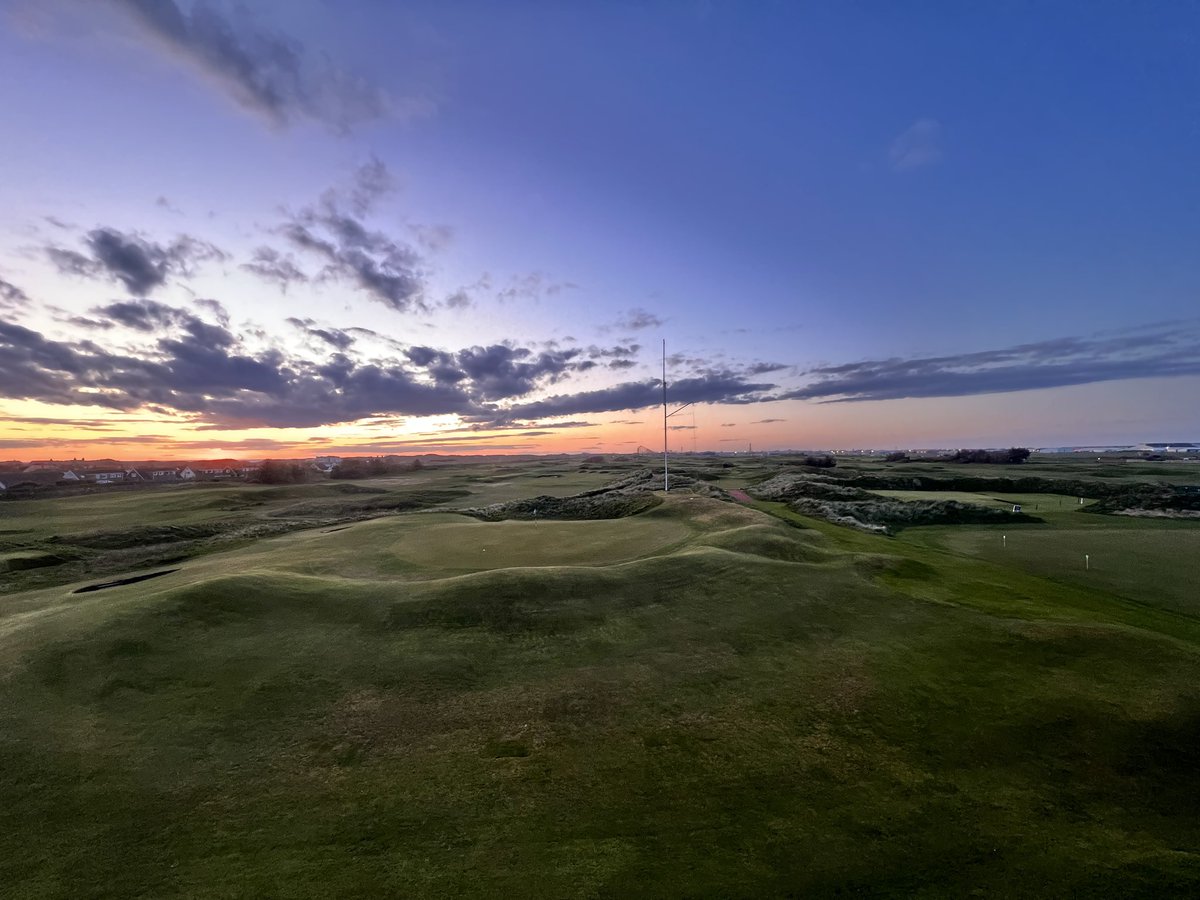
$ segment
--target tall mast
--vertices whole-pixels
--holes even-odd
[[[663,339],[662,372],[663,404],[664,459],[664,492],[669,492],[668,444],[668,429],[667,420],[668,416],[667,401],[667,389],[665,359],[665,339]]]

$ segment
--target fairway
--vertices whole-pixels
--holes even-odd
[[[677,518],[642,516],[632,519],[601,521],[562,521],[537,523],[512,521],[490,523],[473,521],[435,525],[415,531],[393,546],[398,558],[419,567],[438,570],[481,570],[495,568],[558,565],[603,565],[652,554],[680,541],[689,534],[689,529]]]
[[[1087,527],[980,528],[968,526],[955,529],[928,529],[937,534],[925,536],[955,552],[980,558],[1053,579],[1110,592],[1151,605],[1200,616],[1200,528],[1168,521],[1129,520],[1105,527],[1113,518],[1084,517]]]
[[[906,501],[930,500],[935,501],[948,500],[997,508],[1007,509],[1020,504],[1025,512],[1038,515],[1074,512],[1087,504],[1080,505],[1078,497],[1055,494],[1025,494],[1001,492],[993,494],[958,491],[874,490],[870,493]]]

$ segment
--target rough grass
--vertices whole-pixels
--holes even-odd
[[[874,538],[801,517],[781,504],[763,504],[773,515],[700,498],[673,497],[646,514],[608,522],[479,523],[444,513],[420,513],[284,535],[187,562],[171,576],[72,598],[65,586],[0,599],[0,873],[5,897],[652,896],[1187,896],[1200,889],[1200,755],[1200,621],[1106,591],[1047,579],[1008,565],[951,553],[936,542]],[[480,533],[520,564],[462,572]],[[584,546],[585,560],[554,555]]]

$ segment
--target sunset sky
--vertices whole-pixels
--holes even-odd
[[[671,405],[697,404],[671,420],[673,449],[1036,446],[1200,439],[1200,5],[1193,3],[864,3],[623,2],[401,3],[0,0],[0,459],[312,456],[317,453],[620,452],[662,447],[660,353],[666,339]]]

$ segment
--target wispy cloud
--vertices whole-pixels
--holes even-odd
[[[797,398],[822,402],[840,402],[925,397],[946,397],[1009,392],[1111,381],[1200,374],[1200,319],[1086,337],[1070,337],[1018,345],[1010,348],[945,356],[907,359],[894,358],[820,367],[808,371],[814,383],[782,395],[782,399]]]
[[[938,163],[943,158],[942,145],[942,125],[932,118],[920,118],[893,140],[889,152],[889,160],[892,168],[897,171],[909,170]]]
[[[322,55],[312,53],[296,39],[258,27],[244,10],[228,18],[205,2],[184,7],[173,0],[108,0],[109,4],[124,12],[139,28],[143,35],[167,58],[194,71],[213,84],[240,107],[281,128],[298,120],[316,121],[342,133],[359,124],[392,113],[422,114],[432,110],[432,102],[413,99],[396,105],[379,87],[334,65]]]
[[[396,311],[427,310],[425,262],[414,247],[370,225],[366,217],[383,197],[395,190],[395,182],[382,161],[374,159],[358,169],[349,190],[327,189],[316,202],[290,215],[278,231],[294,248],[323,262],[319,278],[341,280],[353,283],[371,297]],[[307,276],[285,255],[268,247],[259,247],[246,269],[283,287],[306,280]]]
[[[664,320],[658,316],[642,308],[634,308],[629,310],[614,324],[618,330],[629,331],[634,331],[660,327],[664,324]]]
[[[188,235],[180,235],[169,244],[161,244],[136,233],[127,233],[111,227],[99,227],[88,232],[84,239],[85,252],[53,245],[45,248],[46,255],[61,273],[83,277],[96,277],[120,282],[132,296],[143,296],[162,286],[170,275],[190,276],[198,262],[228,259],[227,254],[215,245]]]
[[[4,279],[0,278],[0,309],[11,310],[26,306],[30,303],[30,298],[22,289]]]

